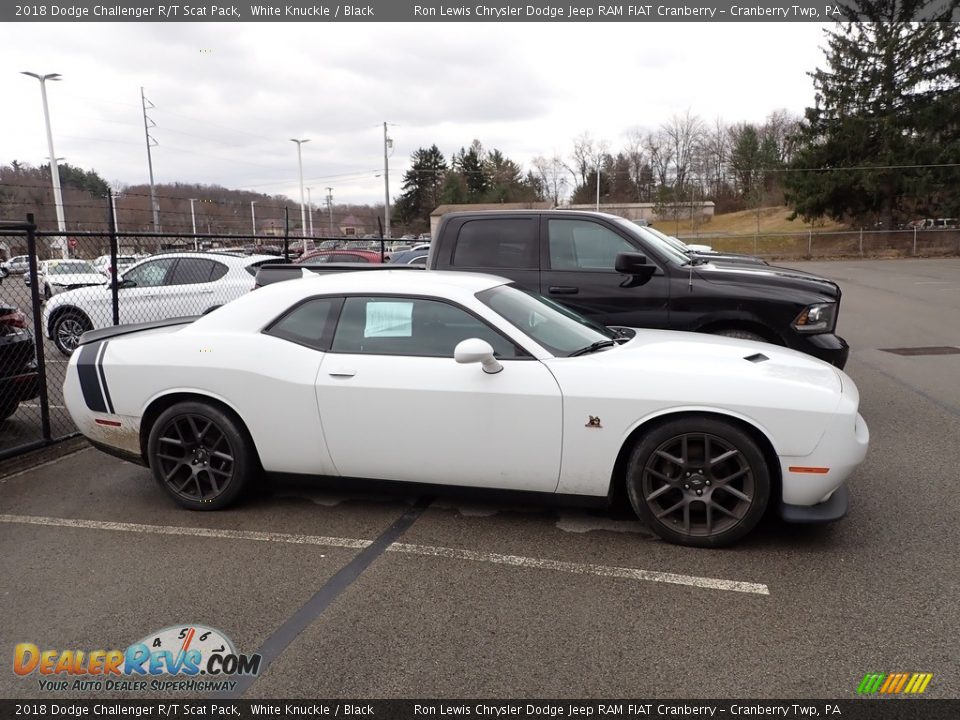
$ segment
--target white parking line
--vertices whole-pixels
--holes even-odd
[[[388,548],[388,552],[480,562],[538,570],[550,570],[575,574],[674,584],[713,590],[769,595],[768,585],[762,584],[655,571],[632,568],[579,563],[451,548],[401,543],[393,543]],[[247,540],[356,549],[363,549],[372,544],[370,540],[256,531],[150,525],[129,523],[35,516],[0,514],[0,523],[23,524],[153,534]]]
[[[36,409],[41,408],[41,404],[29,403],[21,403],[20,406],[23,407]],[[66,409],[66,406],[62,405],[53,404],[49,404],[48,407],[55,409]]]

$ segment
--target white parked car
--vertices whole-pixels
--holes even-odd
[[[117,273],[122,275],[125,271],[138,262],[139,258],[134,255],[117,255]],[[102,255],[95,259],[92,264],[101,273],[109,277],[111,273],[110,267],[111,255]]]
[[[835,521],[846,512],[846,480],[865,456],[869,439],[855,384],[842,371],[804,354],[769,344],[669,331],[639,330],[628,340],[502,278],[468,273],[382,271],[323,275],[269,285],[201,318],[89,332],[70,362],[64,386],[65,403],[78,428],[96,447],[150,467],[162,488],[181,506],[201,510],[220,509],[234,502],[258,472],[393,480],[603,497],[625,490],[639,516],[668,541],[697,546],[725,546],[751,530],[771,503],[790,521]],[[430,438],[430,452],[397,431],[398,423]]]
[[[72,290],[94,286],[101,286],[107,284],[107,278],[101,273],[97,271],[91,263],[85,260],[67,260],[49,260],[40,262],[37,269],[38,281],[38,286],[43,297],[48,300],[55,295]],[[30,277],[28,272],[24,280],[26,285],[30,286]]]
[[[18,256],[14,256],[2,263],[2,268],[9,274],[17,274],[29,272],[29,256],[25,255]]]
[[[176,252],[152,256],[131,266],[119,280],[118,293],[119,322],[124,323],[146,322],[202,314],[233,300],[252,290],[257,267],[266,262],[277,262],[273,256],[217,253]],[[84,331],[113,325],[112,292],[108,284],[95,288],[85,288],[56,295],[44,307],[43,326],[47,335],[64,355],[71,354]],[[103,284],[108,280],[101,274],[97,274]]]

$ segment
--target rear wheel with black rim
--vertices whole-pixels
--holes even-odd
[[[694,416],[666,422],[645,435],[637,444],[629,461],[626,480],[628,494],[636,514],[661,538],[678,544],[701,547],[721,547],[735,542],[751,531],[763,515],[768,503],[770,491],[770,471],[762,452],[751,436],[732,423],[710,417]]]
[[[250,439],[238,421],[218,407],[202,402],[183,402],[169,408],[161,414],[151,429],[148,444],[148,455],[153,475],[162,488],[182,507],[195,510],[215,510],[223,508],[234,502],[251,482],[258,466]]]

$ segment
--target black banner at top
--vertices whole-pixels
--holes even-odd
[[[335,0],[291,1],[261,0],[253,2],[165,2],[161,0],[39,0],[31,3],[0,3],[0,21],[9,22],[467,22],[820,22],[868,20],[859,2],[833,2],[829,0],[716,0],[712,2],[680,1],[648,4],[586,0],[567,2],[518,2],[514,0],[495,0],[480,3],[467,0],[358,0],[354,2],[339,2]],[[897,11],[884,21],[960,21],[960,0],[929,0],[910,13],[903,12],[903,3],[896,3]]]

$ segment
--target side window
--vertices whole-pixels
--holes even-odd
[[[164,258],[145,263],[134,268],[123,274],[124,281],[132,281],[136,287],[155,287],[163,285],[168,272],[176,261],[176,258]]]
[[[335,352],[363,354],[377,354],[452,358],[455,346],[464,339],[480,338],[490,343],[497,357],[509,359],[526,356],[523,351],[485,323],[460,308],[440,301],[411,298],[370,298],[355,297],[346,299],[334,336],[331,349]]]
[[[214,264],[213,261],[199,258],[181,258],[178,262],[168,283],[170,285],[181,285],[205,283],[209,281]]]
[[[616,254],[623,252],[637,252],[637,248],[611,230],[595,222],[582,220],[550,219],[548,223],[550,260],[552,270],[571,270],[592,269],[614,270]]]
[[[319,350],[327,350],[331,326],[336,317],[336,310],[342,301],[338,298],[317,298],[300,304],[270,326],[265,332],[270,335]]]
[[[458,267],[491,268],[533,269],[539,268],[538,255],[538,220],[534,218],[510,218],[508,219],[482,219],[466,221],[460,228],[456,243],[452,264]]]
[[[209,281],[215,281],[220,279],[225,276],[228,271],[227,266],[221,263],[217,262],[212,262],[213,267],[210,274]]]

